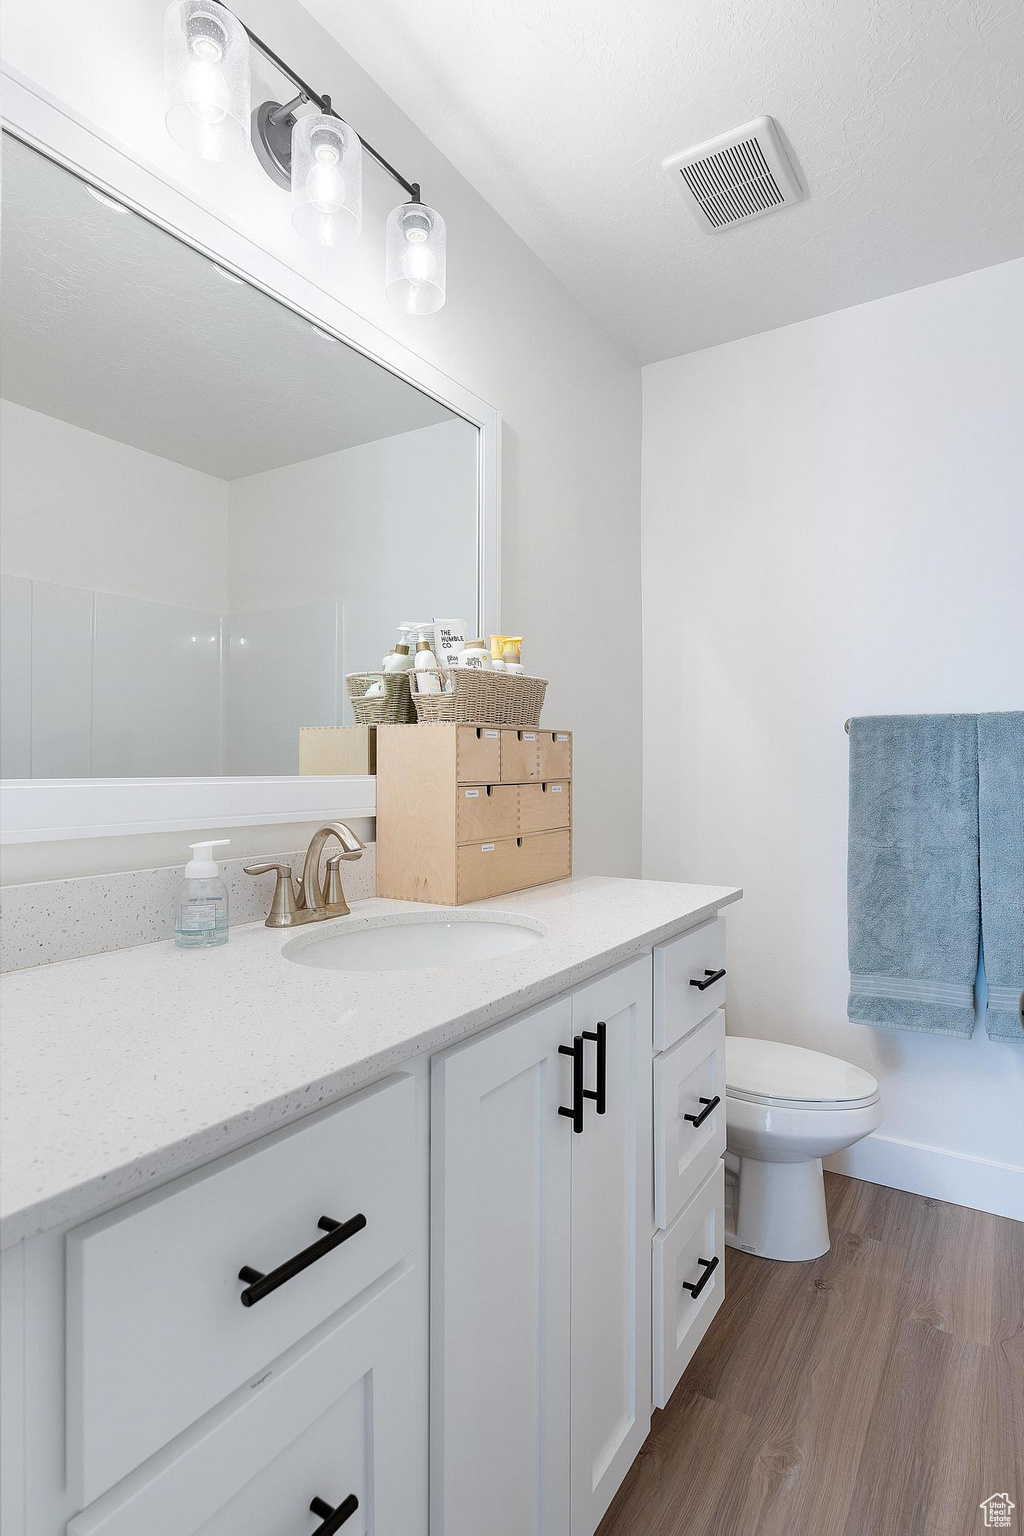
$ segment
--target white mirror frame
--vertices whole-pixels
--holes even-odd
[[[3,79],[3,125],[16,136],[333,335],[478,427],[478,633],[500,633],[500,416],[493,406],[456,382],[186,193],[126,154],[124,150],[12,70],[4,70]],[[371,777],[295,777],[0,780],[0,843],[12,844],[178,830],[269,824],[375,815],[375,780]]]

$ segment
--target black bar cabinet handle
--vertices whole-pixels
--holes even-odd
[[[726,976],[726,969],[722,968],[718,970],[705,969],[704,979],[700,980],[695,978],[690,978],[689,985],[696,988],[702,992]]]
[[[606,1039],[607,1027],[605,1022],[598,1022],[594,1031],[583,1031],[582,1039],[597,1043],[596,1090],[584,1090],[583,1098],[595,1101],[597,1114],[602,1115],[606,1112],[606,1076],[607,1058]]]
[[[318,1497],[313,1498],[309,1507],[311,1512],[319,1516],[323,1522],[312,1535],[315,1536],[333,1536],[358,1508],[358,1500],[355,1494],[350,1494],[336,1508],[332,1508],[326,1501]]]
[[[720,1096],[716,1094],[713,1098],[699,1097],[698,1102],[706,1107],[696,1115],[689,1114],[683,1115],[684,1120],[690,1123],[696,1128],[701,1126],[721,1101]]]
[[[693,1299],[697,1299],[719,1264],[719,1258],[717,1255],[711,1259],[698,1258],[698,1264],[706,1267],[699,1281],[695,1283],[687,1282],[682,1282],[682,1288],[690,1292]]]
[[[572,1046],[558,1046],[559,1054],[571,1056],[573,1060],[572,1108],[559,1107],[559,1115],[572,1118],[574,1134],[583,1133],[584,1097],[583,1077],[584,1063],[583,1059],[584,1043],[582,1034],[574,1037]]]
[[[243,1266],[238,1273],[238,1278],[246,1283],[247,1287],[239,1296],[243,1306],[250,1307],[348,1240],[367,1225],[365,1214],[358,1213],[342,1224],[326,1216],[319,1218],[318,1227],[328,1234],[300,1252],[266,1275],[250,1266]]]

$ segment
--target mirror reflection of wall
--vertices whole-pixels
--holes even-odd
[[[100,198],[72,175],[5,134],[2,224],[2,372],[0,376],[0,620],[0,775],[10,778],[295,774],[299,726],[347,722],[344,673],[378,667],[401,619],[478,614],[477,427],[135,214]]]

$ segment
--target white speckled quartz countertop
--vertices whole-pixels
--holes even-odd
[[[284,945],[315,930],[269,930],[260,923],[234,928],[228,945],[205,952],[181,950],[166,942],[16,972],[2,979],[3,1028],[0,1034],[0,1145],[3,1161],[1,1217],[3,1246],[93,1213],[252,1140],[427,1052],[432,1052],[543,1001],[713,915],[742,894],[734,888],[597,877],[563,882],[458,909],[519,915],[538,920],[547,931],[538,943],[497,959],[429,969],[345,972],[299,966],[281,956]],[[424,914],[426,906],[375,899],[353,904],[352,917],[315,926],[317,936],[387,913]]]

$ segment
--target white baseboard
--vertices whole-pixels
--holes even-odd
[[[1024,1167],[1001,1163],[898,1139],[872,1134],[852,1147],[825,1160],[825,1168],[835,1172],[1024,1222]]]

